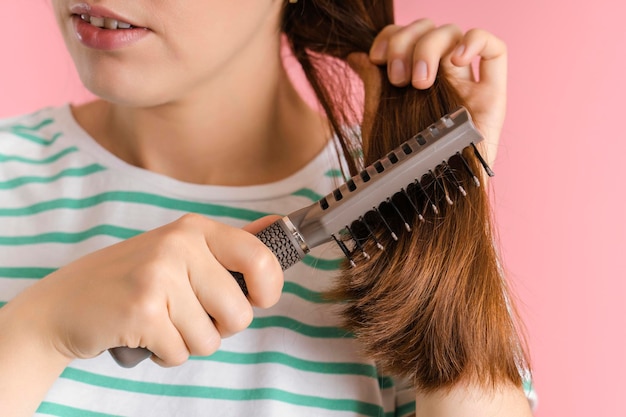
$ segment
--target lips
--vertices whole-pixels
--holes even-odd
[[[106,17],[99,17],[91,16],[88,14],[81,14],[80,17],[83,21],[87,22],[94,26],[101,28],[112,30],[125,29],[129,29],[136,28],[128,22],[124,22],[116,19]]]
[[[121,22],[127,25],[130,25],[137,28],[141,28],[142,26],[133,22],[129,17],[125,17],[106,8],[98,5],[91,5],[87,3],[79,3],[71,5],[70,9],[71,15],[76,15],[80,17],[84,17],[89,22],[91,18],[94,18],[97,23],[101,20],[105,20]]]
[[[126,18],[103,7],[84,3],[79,3],[71,6],[70,11],[74,30],[78,40],[85,46],[93,49],[109,51],[120,49],[128,47],[142,39],[150,33],[149,29],[133,23],[131,19]]]

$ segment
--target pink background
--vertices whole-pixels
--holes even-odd
[[[589,3],[578,0],[526,0],[424,1],[396,0],[399,23],[427,16],[439,23],[455,22],[464,28],[481,27],[491,30],[508,42],[510,59],[510,101],[494,178],[496,212],[506,265],[522,303],[521,309],[527,325],[534,366],[535,381],[540,399],[537,416],[625,416],[626,370],[626,224],[621,165],[626,163],[623,103],[626,91],[624,79],[626,35],[622,0],[597,0]],[[0,117],[28,112],[44,105],[57,104],[86,97],[76,80],[72,65],[64,50],[47,1],[2,1],[0,5]]]

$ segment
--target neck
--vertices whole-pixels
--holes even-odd
[[[100,100],[74,109],[77,120],[103,146],[114,154],[131,164],[187,182],[235,186],[273,182],[284,178],[298,170],[320,152],[327,140],[327,131],[321,117],[304,102],[291,84],[278,54],[271,63],[267,58],[263,60],[249,61],[238,69],[235,65],[224,76],[216,77],[182,99],[149,108],[129,107]],[[263,65],[250,65],[249,62],[256,62]]]

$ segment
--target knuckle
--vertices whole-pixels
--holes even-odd
[[[151,261],[155,263],[162,264],[166,262],[166,260],[183,247],[186,239],[184,231],[176,227],[171,227],[162,232],[159,236],[152,244],[150,252]]]
[[[255,272],[254,276],[257,277],[257,282],[253,282],[249,286],[250,294],[256,306],[263,308],[267,308],[273,306],[278,300],[282,292],[283,280],[283,272],[279,262],[275,255],[269,250],[261,250],[258,255],[254,257],[254,268]]]
[[[237,313],[233,315],[232,319],[231,328],[234,332],[239,332],[249,327],[252,322],[253,318],[253,311],[249,303],[245,303],[245,304]]]
[[[424,34],[419,41],[422,47],[433,47],[437,48],[444,42],[446,43],[455,40],[461,39],[463,36],[463,32],[460,27],[453,23],[449,23],[440,26]]]
[[[400,29],[401,29],[401,26],[396,24],[390,24],[386,26],[377,34],[376,39],[378,39],[387,38],[391,36]]]
[[[462,29],[456,24],[452,23],[447,23],[449,24],[445,24],[440,27],[441,30],[444,31],[448,32],[455,36],[461,36],[463,33]]]
[[[279,300],[282,293],[283,282],[282,273],[270,274],[263,276],[263,284],[261,288],[256,288],[250,292],[250,297],[254,305],[261,308],[269,308],[275,305]]]
[[[188,247],[190,247],[194,233],[204,227],[204,223],[208,220],[200,215],[194,213],[190,213],[184,215],[160,231],[160,233],[150,249],[154,259],[158,260],[162,260],[169,257],[179,257],[181,253],[186,253]]]
[[[435,26],[433,22],[428,19],[421,19],[405,26],[399,26],[388,36],[388,46],[390,55],[401,55],[410,51],[412,46],[416,43]]]
[[[163,307],[163,303],[159,298],[154,295],[154,291],[141,291],[126,307],[126,317],[132,318],[135,321],[141,323],[145,326],[149,325],[149,323],[158,323],[162,317]]]
[[[472,28],[467,31],[466,36],[471,37],[480,37],[485,36],[489,34],[490,33],[485,30],[480,28]]]
[[[409,47],[414,43],[413,38],[409,32],[402,30],[399,31],[390,38],[388,42],[388,50],[390,56],[405,55],[409,51]]]
[[[166,263],[155,261],[148,261],[135,267],[131,273],[130,284],[132,289],[136,294],[139,299],[149,298],[155,295],[159,288],[162,288],[168,274],[168,267]]]
[[[426,29],[431,29],[436,27],[435,21],[430,18],[421,18],[414,21],[407,26],[410,27],[416,27]]]
[[[215,321],[216,328],[221,338],[227,338],[248,328],[252,322],[253,317],[251,308],[243,308],[236,311],[232,309],[230,311],[231,314],[221,316],[220,319]]]
[[[479,28],[471,28],[466,32],[465,37],[468,41],[476,42],[481,40],[486,42],[487,41],[500,40],[494,35],[489,31]]]
[[[176,223],[184,227],[196,228],[205,223],[209,221],[207,218],[197,213],[186,213],[177,220]]]
[[[271,250],[264,245],[258,245],[256,249],[252,255],[253,265],[256,270],[261,271],[275,271],[276,269],[280,269],[280,265],[276,257]]]
[[[179,366],[185,363],[189,358],[190,354],[188,350],[184,349],[179,349],[173,352],[172,352],[165,358],[161,358],[161,365],[164,367],[174,367]]]
[[[201,356],[209,356],[216,352],[220,348],[221,344],[221,339],[219,333],[216,331],[212,331],[210,335],[202,340],[202,341],[193,353],[194,355]]]

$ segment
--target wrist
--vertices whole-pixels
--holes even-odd
[[[0,415],[23,416],[29,416],[33,414],[51,386],[72,359],[60,352],[30,312],[24,311],[19,300],[15,303],[10,302],[0,309]]]

